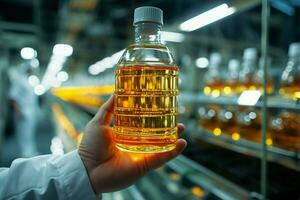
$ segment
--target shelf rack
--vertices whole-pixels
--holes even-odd
[[[238,103],[238,97],[236,96],[227,97],[225,96],[220,96],[216,98],[211,97],[203,94],[196,94],[188,92],[184,92],[180,94],[179,99],[181,101],[184,103],[189,103],[210,104],[222,105],[235,106],[240,106]],[[268,108],[272,108],[289,109],[300,111],[300,102],[278,96],[270,96],[269,95],[267,104]],[[258,107],[262,107],[262,102],[260,99],[255,106]]]
[[[213,135],[211,131],[198,127],[195,120],[189,123],[186,130],[190,133],[192,138],[199,139],[215,145],[217,145],[230,150],[240,153],[261,158],[261,144],[249,141],[244,139],[234,140],[228,135],[224,134],[217,136]],[[300,171],[300,155],[296,152],[289,151],[279,148],[271,146],[268,146],[267,153],[268,153],[267,157],[268,161],[274,162],[295,170]]]

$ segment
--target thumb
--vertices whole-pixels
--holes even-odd
[[[99,109],[96,114],[93,118],[92,120],[96,122],[101,125],[109,125],[112,119],[114,108],[114,95],[111,95],[111,96]]]

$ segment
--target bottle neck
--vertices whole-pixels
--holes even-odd
[[[141,22],[136,24],[135,25],[135,43],[157,43],[161,44],[161,31],[162,25],[156,23],[148,22]]]

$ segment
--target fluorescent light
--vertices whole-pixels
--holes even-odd
[[[89,66],[88,71],[91,75],[96,75],[104,71],[109,68],[113,68],[118,62],[123,54],[125,50],[124,48],[123,50],[119,51],[111,56],[109,57],[107,57]]]
[[[40,85],[35,86],[34,91],[35,94],[39,96],[45,93],[45,89],[43,85],[39,84]]]
[[[161,33],[161,37],[162,41],[177,42],[183,42],[185,38],[184,35],[185,34],[173,32],[162,31]]]
[[[34,87],[40,83],[40,81],[38,77],[34,75],[30,75],[28,78],[28,81],[31,86]]]
[[[181,29],[179,30],[190,32],[205,26],[209,24],[219,20],[232,14],[235,12],[235,8],[234,7],[230,7],[226,4],[225,3],[205,12],[194,17],[180,24],[179,28]]]
[[[198,68],[204,68],[208,67],[209,62],[207,58],[205,57],[201,57],[197,59],[196,59],[195,63]]]
[[[64,71],[60,71],[57,75],[57,79],[61,82],[63,82],[67,81],[69,76],[68,77],[68,73]]]
[[[25,59],[29,60],[35,58],[37,55],[37,53],[33,48],[29,47],[24,47],[23,49],[22,47],[20,54],[23,59]]]
[[[53,49],[53,55],[55,55],[65,57],[71,56],[73,52],[73,47],[71,45],[65,44],[56,44]]]
[[[261,92],[256,90],[247,90],[243,92],[242,93],[239,97],[237,101],[238,104],[241,105],[252,106],[256,105],[256,104],[258,101],[261,95]]]

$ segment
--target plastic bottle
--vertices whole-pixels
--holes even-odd
[[[115,73],[115,104],[114,117],[115,121],[114,128],[114,137],[117,148],[121,150],[140,153],[153,153],[169,151],[175,148],[175,143],[178,137],[177,131],[178,117],[178,79],[179,69],[174,60],[168,48],[162,43],[160,34],[163,23],[163,17],[162,10],[154,7],[138,7],[134,13],[135,43],[127,47],[117,66]]]
[[[259,61],[259,68],[255,74],[254,77],[254,82],[255,80],[257,90],[261,91],[262,93],[263,89],[263,79],[264,79],[263,75],[263,71],[262,58],[260,58]],[[269,76],[267,82],[267,94],[272,94],[274,91],[274,85],[272,77]],[[267,59],[267,67],[270,67],[271,65],[271,59],[269,56]]]
[[[237,89],[239,78],[239,74],[240,64],[239,60],[235,59],[231,59],[229,62],[228,67],[228,72],[225,81],[225,85],[223,89],[222,94],[226,96],[231,96],[237,93]]]
[[[295,99],[295,100],[300,99],[300,43],[292,43],[291,45],[290,43],[288,55],[289,57],[287,65],[282,75],[281,80],[281,88],[279,92],[280,95]]]
[[[242,65],[242,69],[239,75],[239,86],[238,93],[240,93],[244,91],[245,90],[255,90],[257,89],[255,85],[254,76],[256,70],[257,60],[257,50],[254,48],[248,48],[244,50],[243,60]]]
[[[204,94],[208,96],[217,97],[219,97],[222,91],[224,84],[221,78],[220,73],[220,69],[219,69],[222,59],[220,54],[218,53],[213,53],[210,55],[209,64],[209,68],[206,74],[205,75],[205,85],[206,85],[203,90]]]

